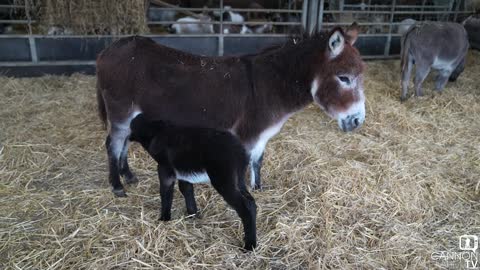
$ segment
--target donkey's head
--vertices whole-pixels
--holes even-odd
[[[320,56],[318,68],[315,72],[311,87],[311,93],[315,102],[329,115],[333,118],[337,119],[339,127],[344,131],[351,131],[361,126],[365,119],[365,101],[363,85],[363,80],[364,64],[357,49],[353,47],[358,35],[358,27],[355,22],[345,32],[340,28],[336,28],[329,32],[326,41],[327,43],[325,52]]]

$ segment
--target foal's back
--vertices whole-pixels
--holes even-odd
[[[424,58],[426,61],[434,63],[435,61],[440,62],[457,59],[464,56],[468,48],[467,34],[464,28],[461,24],[448,22],[427,22],[414,26],[409,32],[406,38],[406,42],[410,42],[410,50],[415,56]]]
[[[233,169],[237,167],[245,169],[248,163],[246,151],[240,141],[233,135],[229,132],[207,128],[197,127],[186,127],[175,125],[169,122],[159,120],[153,121],[149,121],[141,114],[132,120],[131,127],[132,132],[130,136],[131,140],[139,142],[157,162],[167,164],[181,172],[193,172],[219,168],[219,166],[227,170]]]

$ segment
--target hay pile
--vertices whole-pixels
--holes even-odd
[[[41,32],[45,34],[49,32],[59,34],[111,34],[115,35],[126,34],[137,34],[148,33],[146,13],[147,4],[147,0],[124,0],[120,1],[104,0],[13,0],[16,4],[25,6],[29,11],[27,14],[39,20],[39,28]],[[57,30],[51,30],[53,26]]]
[[[203,219],[186,218],[183,198],[176,190],[171,223],[158,222],[159,205],[158,186],[154,162],[135,144],[130,154],[132,166],[142,181],[136,187],[128,187],[129,197],[124,199],[113,198],[108,184],[104,140],[105,134],[97,117],[94,92],[95,78],[90,76],[48,77],[29,79],[0,78],[0,141],[3,145],[0,149],[0,264],[11,269],[113,269],[155,268],[166,269],[293,269],[297,268],[346,269],[421,269],[441,267],[440,262],[432,260],[431,253],[435,251],[458,251],[458,236],[464,234],[479,234],[480,116],[480,52],[470,52],[466,70],[456,83],[449,83],[442,95],[431,96],[433,85],[431,78],[425,86],[426,97],[411,99],[402,105],[399,101],[399,61],[369,62],[366,81],[367,121],[362,129],[352,134],[345,134],[315,106],[311,106],[288,121],[282,132],[268,144],[263,174],[266,191],[253,193],[258,205],[258,228],[259,246],[255,253],[245,253],[238,248],[242,244],[242,226],[237,216],[208,185],[196,185],[196,196]]]

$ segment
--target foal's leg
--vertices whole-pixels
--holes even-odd
[[[440,70],[436,78],[435,83],[435,90],[439,92],[441,92],[445,86],[451,74],[451,71],[445,70]]]
[[[188,215],[198,215],[197,211],[198,212],[196,203],[194,195],[194,189],[192,184],[188,182],[181,180],[179,180],[178,185],[179,183],[179,188],[181,192],[184,197],[186,204],[187,211]]]
[[[413,61],[411,56],[409,55],[407,55],[407,65],[405,70],[402,70],[402,86],[401,101],[405,101],[407,98],[408,87],[410,79],[412,69],[413,65]]]
[[[449,81],[452,82],[456,81],[459,75],[464,71],[465,65],[465,57],[463,57],[456,66],[452,73],[451,74],[449,78]]]
[[[416,72],[414,81],[416,94],[418,96],[423,96],[422,85],[423,82],[427,76],[430,71],[430,64],[425,63],[421,63],[419,60],[416,64]]]
[[[161,209],[160,221],[167,221],[171,220],[171,209],[173,198],[174,190],[174,186],[176,178],[175,174],[172,168],[159,164],[158,163],[157,169],[160,185]]]
[[[250,185],[253,190],[256,190],[261,189],[262,185],[261,184],[261,170],[263,161],[264,153],[262,152],[260,156],[254,156],[252,155],[250,159],[250,165],[251,177],[250,181],[251,181]]]
[[[209,173],[212,185],[220,194],[229,205],[234,208],[241,219],[244,229],[244,238],[245,244],[244,248],[247,250],[253,250],[256,246],[256,205],[254,199],[245,187],[244,181],[243,177],[238,177],[235,172],[223,173],[217,171]]]
[[[112,124],[109,135],[107,137],[106,141],[106,145],[109,163],[109,181],[112,186],[114,194],[119,197],[125,197],[126,195],[124,188],[120,181],[121,159],[121,155],[124,150],[126,140],[130,132],[129,126],[123,125],[118,125]]]

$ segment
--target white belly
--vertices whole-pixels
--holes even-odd
[[[180,172],[176,170],[175,169],[176,177],[178,180],[182,180],[193,184],[202,183],[210,183],[210,180],[208,175],[205,171],[195,172],[187,172],[189,173],[184,172]]]
[[[443,60],[436,57],[433,64],[432,63],[432,68],[439,70],[446,70],[450,71],[454,69],[456,67],[453,67],[454,60]]]

